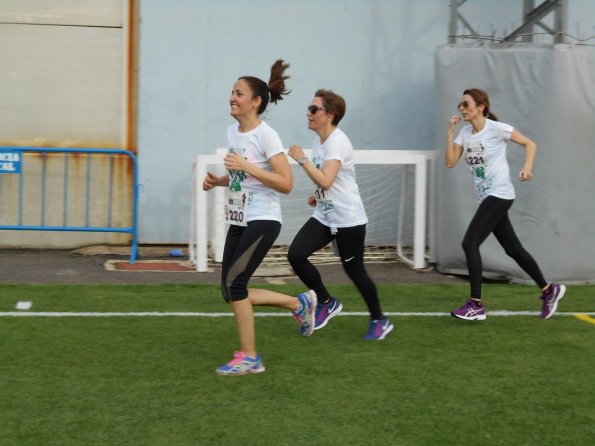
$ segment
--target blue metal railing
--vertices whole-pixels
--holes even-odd
[[[131,245],[130,264],[135,263],[138,251],[138,239],[137,235],[138,219],[138,170],[137,159],[134,153],[126,150],[116,149],[49,148],[0,146],[0,152],[7,151],[21,153],[40,153],[42,158],[41,165],[41,201],[40,206],[41,216],[39,225],[23,225],[23,212],[24,198],[23,189],[24,173],[19,173],[18,212],[18,225],[0,225],[0,230],[58,231],[114,233],[127,233],[132,235]],[[133,182],[132,225],[127,227],[113,227],[112,222],[113,160],[116,155],[128,156],[133,162]],[[64,205],[61,226],[45,224],[46,209],[47,153],[64,153]],[[85,226],[68,226],[68,220],[69,154],[86,154],[85,197]],[[109,155],[108,191],[107,220],[105,225],[92,226],[90,217],[91,209],[91,155]],[[4,175],[0,174],[0,181]]]

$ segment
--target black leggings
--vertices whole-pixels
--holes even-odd
[[[466,258],[470,278],[471,298],[481,298],[481,288],[483,267],[479,247],[492,232],[498,241],[504,249],[507,255],[513,258],[517,263],[537,284],[540,288],[544,288],[547,284],[538,265],[531,255],[525,250],[515,233],[508,215],[508,211],[511,207],[514,200],[509,200],[488,196],[480,205],[468,227],[462,243]]]
[[[247,284],[255,271],[261,263],[276,239],[281,229],[281,223],[270,220],[256,220],[248,223],[247,227],[231,225],[228,230],[223,253],[221,284],[222,294],[226,302],[244,300],[248,295]]]
[[[332,235],[329,227],[325,226],[314,218],[310,218],[300,230],[292,242],[288,252],[288,259],[293,269],[302,282],[310,289],[315,291],[320,302],[325,302],[330,296],[324,285],[319,270],[307,259],[310,255],[319,250],[335,239],[337,244],[343,267],[346,273],[354,283],[367,304],[372,319],[377,320],[383,317],[375,284],[369,276],[364,265],[364,244],[366,232],[366,225],[343,228],[338,228],[336,234]]]

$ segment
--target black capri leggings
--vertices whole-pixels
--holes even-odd
[[[247,284],[255,271],[259,266],[280,233],[281,223],[271,220],[256,220],[248,223],[246,227],[231,225],[228,230],[223,254],[221,284],[222,294],[226,302],[244,300],[248,295]]]
[[[307,258],[318,250],[320,250],[335,238],[343,267],[346,273],[353,282],[364,299],[367,305],[372,319],[377,320],[383,317],[379,302],[376,286],[366,271],[364,264],[364,244],[366,232],[366,225],[343,228],[338,228],[336,234],[332,235],[330,228],[311,217],[300,230],[292,242],[288,252],[288,259],[295,273],[308,288],[315,291],[320,302],[325,302],[330,296],[324,285],[319,271]]]
[[[507,213],[514,201],[488,196],[482,201],[469,225],[463,240],[462,245],[465,255],[470,278],[471,298],[481,298],[481,291],[483,267],[479,247],[492,232],[498,241],[504,249],[507,255],[513,258],[517,263],[537,284],[540,288],[544,288],[547,284],[538,265],[531,255],[525,250],[515,233]]]

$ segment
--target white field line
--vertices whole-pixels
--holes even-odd
[[[233,313],[209,312],[39,312],[20,311],[16,312],[0,312],[0,317],[208,317],[212,318],[225,317],[233,317]],[[441,317],[450,316],[450,313],[440,312],[385,312],[384,314],[388,316],[403,317]],[[539,316],[541,312],[535,311],[515,311],[497,310],[488,312],[489,317],[496,316],[506,317],[519,316]],[[557,312],[554,316],[575,316],[582,315],[595,316],[595,312]],[[289,317],[289,313],[253,313],[257,317]],[[368,312],[343,312],[338,316],[369,316]]]

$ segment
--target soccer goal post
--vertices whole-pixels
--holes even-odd
[[[433,228],[429,228],[428,222],[433,222],[432,214],[434,206],[432,205],[435,150],[355,150],[356,175],[369,222],[366,240],[366,250],[386,246],[394,248],[394,255],[413,268],[421,269],[426,266],[428,231],[430,236],[430,252]],[[193,166],[193,189],[191,206],[189,248],[190,260],[199,272],[207,272],[209,255],[214,262],[221,262],[225,237],[227,228],[224,222],[224,207],[226,188],[217,187],[208,192],[202,191],[202,182],[208,171],[222,176],[225,172],[223,161],[227,149],[222,148],[210,155],[198,155]],[[312,208],[305,203],[315,186],[298,165],[290,158],[294,176],[294,188],[288,196],[281,194],[283,228],[275,244],[288,245],[306,220],[312,215]],[[305,150],[306,156],[311,157],[311,150]]]

